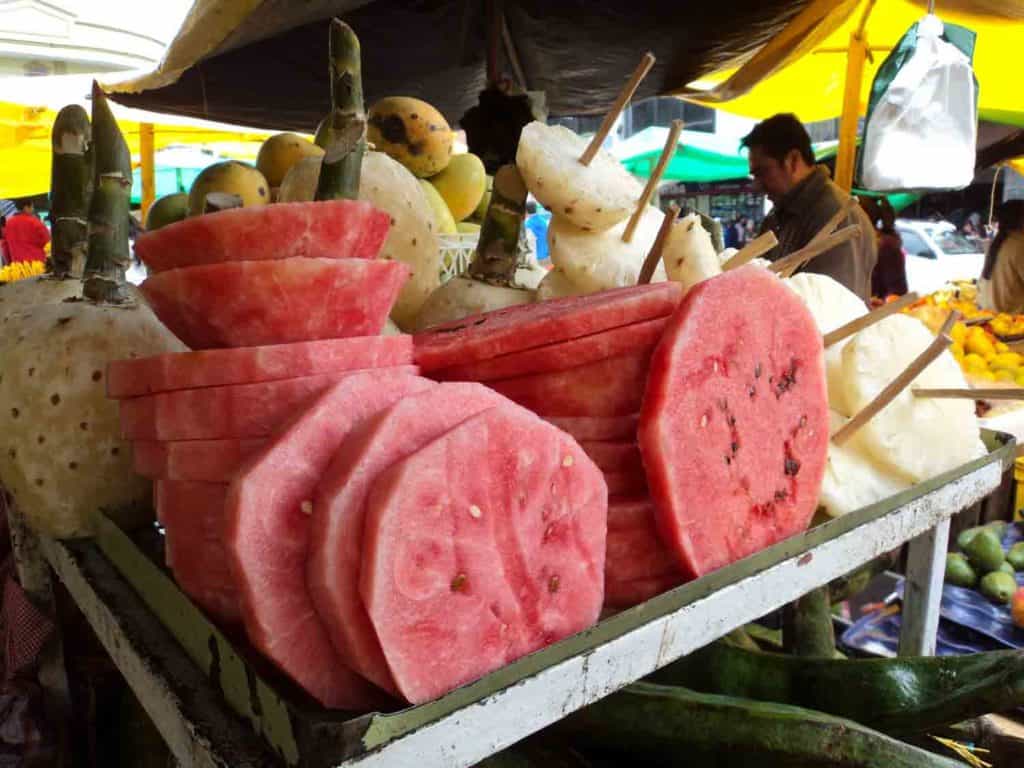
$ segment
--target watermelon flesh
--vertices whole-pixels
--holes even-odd
[[[178,584],[185,593],[216,620],[222,623],[233,624],[240,622],[238,594],[227,562],[223,536],[223,516],[227,484],[185,483],[161,480],[157,482],[154,489],[157,510],[165,531],[165,558]]]
[[[242,467],[228,490],[225,513],[225,538],[228,561],[238,586],[241,609],[249,641],[278,667],[325,707],[359,710],[369,709],[377,704],[375,689],[340,660],[313,605],[306,583],[310,522],[315,488],[339,446],[367,419],[400,399],[436,386],[433,382],[412,375],[397,375],[387,369],[351,375],[319,397]]]
[[[174,269],[151,276],[139,287],[160,320],[190,348],[247,347],[332,338],[379,335],[402,286],[409,277],[409,268],[400,262],[351,259],[294,258],[269,261],[237,261]]]
[[[120,401],[120,418],[123,438],[135,440],[175,441],[266,437],[274,434],[283,422],[317,395],[347,377],[364,373],[346,372],[266,382],[174,391]],[[415,366],[399,366],[394,368],[374,369],[384,375],[410,375],[416,372]]]
[[[475,416],[379,475],[367,502],[361,580],[361,595],[398,689],[412,704],[428,701],[531,652],[590,626],[597,620],[603,600],[607,494],[599,471],[571,438],[520,409],[505,404]]]
[[[635,441],[637,432],[638,414],[628,416],[608,417],[591,416],[579,417],[542,417],[547,421],[573,436],[577,441]]]
[[[605,471],[603,473],[608,490],[609,496],[623,496],[644,494],[648,493],[647,479],[643,472],[632,471],[620,472]]]
[[[411,397],[407,397],[381,413],[342,445],[317,487],[311,523],[311,548],[307,580],[314,604],[328,629],[334,646],[345,661],[357,672],[384,689],[398,692],[359,592],[359,582],[362,559],[365,500],[377,476],[394,464],[474,415],[508,401],[482,385],[466,384],[442,384]]]
[[[428,372],[492,358],[523,350],[587,336],[611,329],[670,315],[675,309],[682,295],[682,288],[677,283],[664,282],[536,303],[519,305],[433,327],[415,336],[414,343],[417,364]]]
[[[114,399],[122,399],[175,390],[225,385],[254,383],[345,371],[412,364],[412,342],[409,336],[369,336],[340,339],[331,339],[256,347],[206,350],[113,361],[107,367],[107,396]]]
[[[615,609],[626,609],[638,605],[678,586],[682,583],[682,578],[674,574],[633,580],[622,580],[609,576],[605,582],[605,607]]]
[[[643,474],[642,461],[638,446],[635,442],[605,441],[578,441],[582,449],[603,472],[627,472]]]
[[[152,273],[173,269],[240,260],[276,260],[297,257],[375,259],[379,253],[390,229],[390,216],[367,202],[352,200],[281,204],[233,209],[189,218],[154,231],[141,234],[136,243],[136,252]]]
[[[142,440],[132,443],[133,467],[136,474],[147,478],[214,483],[229,483],[243,462],[267,443],[266,439],[223,440],[194,440],[165,442]]]
[[[658,343],[667,321],[666,316],[656,319],[618,327],[587,336],[503,355],[490,359],[446,368],[432,373],[432,377],[442,380],[487,381],[564,370],[637,351],[652,349]]]
[[[591,363],[567,370],[523,376],[511,379],[488,381],[488,385],[513,401],[544,417],[621,416],[637,412],[641,405],[650,357],[652,350],[642,350]]]
[[[691,289],[670,321],[652,359],[638,429],[639,443],[662,537],[687,577],[699,577],[806,529],[815,510],[826,463],[829,419],[821,333],[803,302],[775,276],[754,264],[703,281]]]

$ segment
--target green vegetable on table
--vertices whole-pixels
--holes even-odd
[[[974,588],[978,582],[978,576],[966,557],[960,553],[947,553],[945,572],[945,582],[957,586],[968,588]]]
[[[1012,546],[1006,555],[1006,560],[1012,565],[1015,570],[1019,571],[1024,570],[1024,542],[1018,542]]]
[[[984,530],[988,530],[995,533],[996,537],[1001,540],[1007,525],[1006,521],[996,521],[966,529],[959,534],[956,541],[957,547],[961,550],[965,550],[969,542],[980,532]]]
[[[972,566],[982,573],[988,573],[999,570],[1005,559],[1004,553],[999,538],[992,529],[984,529],[971,538],[964,551]]]
[[[1017,588],[1016,580],[1013,575],[1000,571],[994,571],[985,575],[980,582],[980,590],[987,598],[1000,603],[1009,604],[1013,595]]]

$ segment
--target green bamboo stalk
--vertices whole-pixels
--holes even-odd
[[[131,158],[128,147],[99,85],[94,81],[92,99],[92,125],[94,140],[94,188],[89,213],[88,258],[84,275],[85,283],[83,292],[86,298],[96,302],[119,304],[130,303],[125,280],[125,272],[130,262],[129,233],[130,199],[132,180]]]
[[[333,19],[330,28],[330,74],[332,111],[318,129],[318,139],[325,150],[315,200],[358,199],[362,159],[366,149],[366,117],[364,109],[361,70],[361,52],[358,38],[350,27],[338,19]]]
[[[494,177],[492,195],[481,229],[476,251],[468,269],[468,275],[474,279],[503,287],[515,287],[515,276],[518,263],[519,236],[525,216],[527,189],[515,165],[505,165],[498,170]]]
[[[50,198],[53,236],[48,271],[53,278],[62,279],[81,276],[85,265],[88,239],[88,214],[93,188],[93,160],[91,127],[88,114],[80,105],[69,105],[60,110],[54,122],[51,138],[52,154]]]

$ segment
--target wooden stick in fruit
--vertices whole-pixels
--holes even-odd
[[[637,284],[646,284],[650,282],[658,265],[661,261],[665,245],[681,209],[673,203],[666,212],[656,238],[645,260],[638,279]]]
[[[589,165],[593,160],[621,112],[632,97],[639,85],[650,70],[656,59],[650,51],[643,55],[640,62],[627,83],[606,115],[598,130],[580,158],[580,164]]]
[[[130,262],[129,224],[132,175],[130,151],[111,111],[105,95],[98,84],[94,81],[92,95],[92,127],[94,142],[94,187],[89,212],[88,256],[84,276],[84,296],[98,303],[131,304],[125,282],[125,272]]]
[[[960,318],[960,313],[954,310],[947,318],[934,341],[894,380],[837,432],[831,438],[836,445],[843,446],[865,424],[875,416],[947,349],[952,340],[948,335],[953,326]]]
[[[93,188],[93,171],[92,133],[89,116],[80,105],[69,105],[60,110],[54,122],[51,139],[52,153],[50,199],[53,235],[50,262],[52,276],[58,279],[80,276],[85,265],[88,240],[88,217]]]
[[[723,265],[722,270],[727,271],[743,266],[753,260],[762,256],[778,245],[778,241],[774,232],[769,231],[759,236],[746,245],[735,254]]]
[[[1024,400],[1024,388],[1016,387],[1001,388],[913,388],[912,393],[919,398],[944,399],[1001,400]]]
[[[622,241],[627,243],[631,242],[637,227],[665,171],[670,160],[675,153],[684,123],[680,120],[672,120],[668,136],[662,152],[655,168],[648,180],[634,212],[630,218],[622,235]]]
[[[816,242],[812,240],[809,244],[772,264],[769,269],[784,278],[792,276],[796,271],[810,262],[813,258],[838,246],[860,235],[860,225],[851,225],[829,235]]]
[[[332,109],[325,122],[324,156],[321,167],[315,200],[358,199],[361,166],[366,147],[366,117],[364,109],[361,73],[361,51],[358,38],[350,27],[338,19],[333,19],[330,26],[330,72]]]
[[[918,294],[911,292],[896,300],[886,304],[869,313],[858,318],[844,325],[825,335],[823,341],[826,349],[834,345],[889,316],[898,313],[918,300]]]

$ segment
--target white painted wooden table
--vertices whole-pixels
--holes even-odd
[[[363,717],[357,726],[356,749],[339,766],[367,768],[458,768],[471,765],[616,690],[910,541],[901,653],[929,654],[934,648],[949,518],[996,490],[1013,453],[1003,448],[999,460],[977,463],[948,482],[931,483],[892,500],[819,527],[630,610],[611,616],[590,630],[515,663],[430,704],[392,714]],[[219,691],[194,667],[190,673],[186,656],[140,602],[94,544],[42,540],[40,550],[77,603],[183,766],[264,766],[284,764],[223,701]]]

